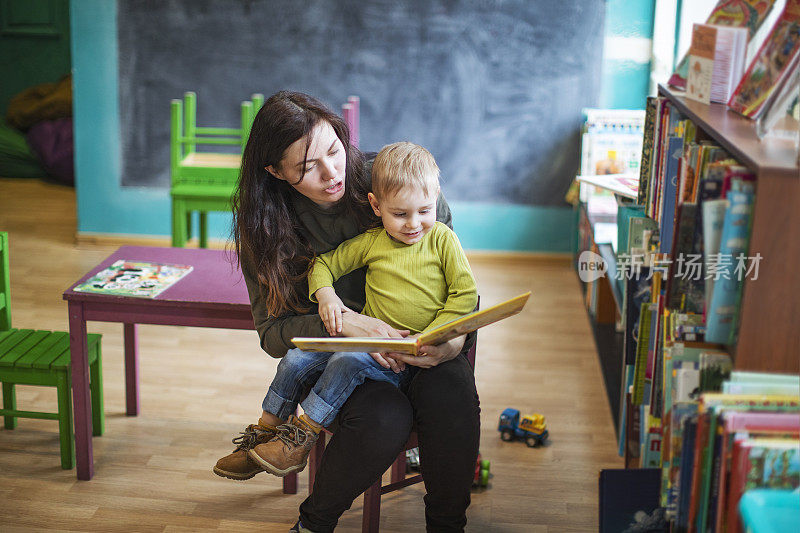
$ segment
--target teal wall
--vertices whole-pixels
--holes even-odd
[[[78,211],[78,232],[84,234],[119,234],[169,236],[171,229],[168,189],[121,187],[120,128],[118,101],[118,81],[116,0],[71,0],[70,7],[74,88],[75,156]],[[574,223],[571,208],[452,202],[455,229],[465,249],[547,252],[570,252]],[[633,80],[643,75],[644,85],[625,82],[620,66],[604,61],[603,100],[618,104],[610,107],[642,107],[647,90],[646,82],[649,65],[636,64],[630,71]],[[633,28],[636,35],[652,33],[651,9],[644,8],[652,2],[612,0],[607,2],[608,27],[615,31]],[[230,215],[212,212],[209,216],[210,238],[226,239],[229,235]],[[639,21],[637,26],[627,26],[630,20]]]
[[[652,47],[655,2],[651,0],[606,0],[606,24],[605,28],[606,46],[602,68],[602,83],[600,107],[616,109],[644,109],[645,101],[649,88],[650,68],[649,51]]]
[[[78,227],[79,233],[90,234],[171,235],[169,189],[121,186],[120,127],[118,101],[117,8],[114,0],[71,0],[72,48],[73,63],[75,156]],[[229,217],[221,213],[209,215],[210,236],[224,239],[228,234]]]

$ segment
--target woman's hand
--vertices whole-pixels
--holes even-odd
[[[360,314],[350,310],[346,309],[342,316],[342,326],[341,335],[345,337],[370,337],[393,338],[404,338],[409,334],[409,330],[398,330],[390,326],[383,321],[379,319]]]
[[[390,326],[383,321],[379,319],[363,315],[347,309],[342,314],[342,324],[341,335],[347,337],[370,337],[393,338],[404,338],[409,334],[409,330],[398,330]],[[405,364],[390,358],[385,358],[383,353],[370,353],[374,360],[383,367],[388,369],[391,368],[394,372],[399,373],[405,368]]]
[[[455,358],[461,351],[465,342],[466,336],[462,335],[442,344],[434,346],[425,345],[420,347],[419,355],[415,356],[409,354],[397,353],[384,354],[387,359],[423,368],[430,368],[436,366],[441,363]]]

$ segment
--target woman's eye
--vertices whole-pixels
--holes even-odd
[[[405,216],[405,213],[395,213],[394,216],[398,218],[401,218]]]
[[[425,209],[420,211],[420,214],[426,214],[430,212],[430,210],[429,209]]]
[[[338,153],[339,152],[339,148],[335,148],[329,152],[329,155],[334,155]]]

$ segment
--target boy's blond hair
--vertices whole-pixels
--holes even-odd
[[[395,193],[406,187],[421,188],[426,196],[437,193],[439,185],[439,169],[432,154],[421,146],[408,142],[397,142],[383,147],[374,160],[372,168],[372,192],[380,199],[389,194]]]

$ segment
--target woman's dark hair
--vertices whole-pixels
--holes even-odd
[[[243,153],[239,183],[233,197],[233,234],[238,260],[254,267],[260,290],[265,297],[268,316],[280,316],[289,312],[304,313],[311,310],[307,294],[297,289],[298,283],[305,280],[314,258],[314,251],[301,233],[290,196],[291,185],[271,175],[264,167],[271,165],[278,169],[287,148],[297,140],[306,137],[306,154],[311,141],[311,132],[318,123],[325,121],[331,125],[346,151],[345,194],[338,203],[341,214],[354,220],[360,231],[376,225],[377,220],[368,204],[369,181],[365,174],[363,154],[350,144],[349,131],[344,121],[317,99],[303,93],[281,91],[268,98],[256,116]],[[301,176],[307,171],[303,165]]]

